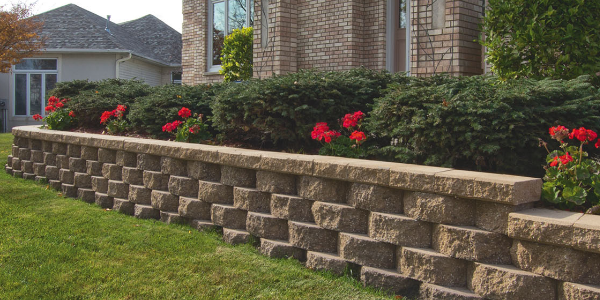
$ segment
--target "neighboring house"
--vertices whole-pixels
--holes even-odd
[[[441,73],[457,75],[469,75],[482,74],[484,70],[481,45],[477,42],[480,33],[478,27],[483,14],[484,0],[183,0],[183,83],[194,84],[221,81],[222,77],[218,72],[220,65],[218,57],[224,33],[230,33],[232,29],[244,26],[254,26],[254,76],[263,78],[275,74],[283,74],[309,68],[324,70],[346,70],[361,66],[373,69],[397,72],[408,71],[415,76],[428,76]]]
[[[45,22],[41,33],[46,39],[45,47],[38,56],[23,60],[20,64],[13,66],[11,74],[0,73],[0,99],[7,100],[7,130],[15,126],[40,123],[32,120],[31,116],[37,113],[44,115],[44,108],[48,97],[47,92],[53,88],[57,82],[79,79],[95,81],[108,78],[139,79],[152,86],[175,83],[181,83],[181,53],[182,45],[181,34],[152,15],[120,24],[116,24],[73,4],[69,4],[35,16]]]

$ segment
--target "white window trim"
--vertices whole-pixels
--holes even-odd
[[[56,74],[57,80],[57,84],[60,80],[59,75],[59,70],[60,59],[56,57],[34,57],[26,59],[52,59],[56,60],[57,64],[57,70],[17,70],[13,64],[12,69],[12,74],[11,78],[12,84],[12,102],[11,117],[31,117],[32,115],[30,111],[30,89],[29,87],[31,74],[40,74],[44,75],[49,74]],[[27,85],[28,87],[26,91],[26,115],[17,115],[16,112],[16,90],[16,74],[27,74]],[[45,117],[46,116],[45,109],[46,98],[45,100],[46,88],[45,84],[46,76],[42,76],[42,81],[41,86],[42,90],[41,115]]]
[[[207,62],[207,73],[219,74],[219,72],[221,69],[221,65],[213,65],[213,41],[214,11],[213,11],[215,3],[225,2],[225,27],[224,31],[225,33],[229,32],[228,24],[229,10],[228,0],[208,0],[208,15],[207,30],[208,34],[207,39],[207,56],[206,54]],[[245,0],[247,7],[246,22],[245,26],[248,27],[250,23],[252,17],[249,12],[254,10],[249,7],[254,4],[252,0]]]

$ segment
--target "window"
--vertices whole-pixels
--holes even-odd
[[[171,75],[171,84],[176,85],[182,85],[182,72],[172,72]]]
[[[254,5],[253,0],[211,0],[209,10],[209,24],[213,24],[209,28],[209,43],[209,48],[213,51],[208,51],[208,70],[215,72],[219,70],[221,63],[220,58],[225,36],[229,34],[235,29],[253,26],[253,15]]]
[[[14,66],[14,115],[29,116],[36,114],[44,114],[45,101],[48,97],[47,93],[55,87],[57,80],[57,59],[24,59],[22,62]]]

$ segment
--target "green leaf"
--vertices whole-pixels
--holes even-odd
[[[562,192],[562,197],[567,201],[572,202],[578,205],[584,204],[587,196],[587,192],[583,188],[578,186],[573,186],[575,187],[565,187]]]

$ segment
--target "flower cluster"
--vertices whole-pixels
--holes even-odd
[[[211,136],[207,129],[207,125],[202,122],[203,114],[193,114],[193,119],[191,110],[183,106],[178,112],[178,115],[185,120],[184,121],[176,120],[170,123],[165,124],[162,128],[162,131],[172,133],[175,131],[175,140],[183,142],[200,142],[211,138]]]
[[[62,130],[67,129],[75,125],[75,113],[65,107],[69,100],[70,99],[60,99],[52,95],[48,100],[48,104],[44,109],[47,115],[45,119],[42,115],[38,114],[33,115],[32,118],[37,121],[42,121],[47,124],[48,128],[56,130]]]
[[[565,165],[572,161],[573,161],[572,155],[571,157],[567,151],[565,154],[559,157],[560,156],[555,156],[553,160],[550,164],[551,167],[557,166],[559,162],[559,159],[562,165]]]
[[[342,134],[339,132],[334,130],[330,130],[329,126],[324,122],[319,122],[318,124],[317,122],[311,133],[311,138],[320,141],[324,141],[325,143],[329,143],[334,139],[340,136]]]
[[[163,126],[162,129],[163,132],[171,132],[178,129],[176,128],[179,127],[184,122],[177,120],[171,123],[168,123]]]
[[[119,133],[125,131],[127,127],[127,123],[124,119],[124,115],[127,109],[127,106],[118,104],[116,109],[114,109],[111,111],[104,111],[100,118],[100,123],[106,125],[107,132],[113,134]]]
[[[327,155],[351,157],[357,158],[365,156],[365,152],[360,146],[367,138],[366,134],[360,130],[361,124],[365,114],[359,110],[351,114],[346,114],[340,121],[341,126],[347,131],[348,136],[343,135],[338,131],[330,129],[327,123],[323,122],[316,123],[311,134],[312,139],[324,142],[323,146],[318,152],[322,155]]]
[[[43,118],[40,114],[36,114],[32,116],[34,120],[39,121],[43,120]]]
[[[597,138],[597,133],[591,130],[586,129],[582,127],[578,129],[573,129],[573,131],[569,134],[569,138],[572,139],[576,139],[583,143],[586,143],[591,142]],[[596,148],[600,147],[600,145],[598,141],[597,142],[595,146],[596,146]]]
[[[69,100],[67,99],[60,99],[54,96],[51,96],[48,100],[48,104],[45,108],[45,111],[48,113],[54,112],[58,109],[63,108],[65,105]]]
[[[123,105],[118,105],[117,108],[111,111],[104,111],[101,116],[100,122],[101,124],[105,124],[109,121],[111,117],[116,117],[114,118],[120,119],[123,117],[125,110],[126,112],[127,107]]]
[[[179,110],[178,115],[181,117],[185,119],[189,118],[192,114],[190,109],[183,107]]]
[[[357,126],[364,116],[364,112],[358,111],[351,114],[347,114],[343,117],[342,122],[343,127],[345,128],[349,128]]]

